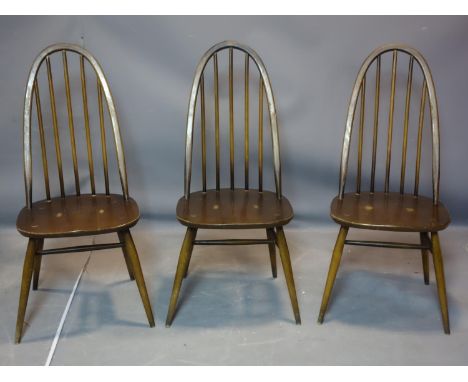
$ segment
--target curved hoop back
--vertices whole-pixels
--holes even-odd
[[[281,198],[282,194],[281,187],[281,167],[277,117],[273,93],[269,77],[264,64],[258,54],[252,49],[235,41],[224,41],[213,46],[203,55],[196,69],[190,96],[187,119],[185,163],[184,184],[184,197],[189,199],[192,169],[193,136],[194,132],[195,112],[198,98],[200,95],[202,112],[201,118],[202,130],[203,172],[203,189],[206,190],[206,173],[204,139],[204,126],[205,122],[204,111],[204,79],[203,74],[208,62],[213,59],[215,78],[215,114],[217,130],[219,127],[218,78],[217,52],[225,49],[229,49],[229,80],[230,86],[229,90],[230,112],[230,161],[231,189],[234,189],[234,139],[233,94],[232,86],[233,76],[233,50],[238,50],[245,53],[245,123],[246,127],[245,188],[248,189],[248,118],[249,100],[248,96],[249,66],[250,59],[254,62],[260,74],[259,95],[259,126],[262,130],[259,129],[259,189],[262,190],[263,145],[260,141],[263,137],[263,112],[263,93],[266,94],[271,131],[273,154],[274,174],[277,198]],[[217,145],[217,170],[216,188],[219,189],[219,150]],[[216,134],[219,140],[219,129]]]
[[[375,167],[379,106],[381,56],[388,52],[393,52],[392,75],[388,128],[386,174],[385,181],[385,192],[389,192],[389,180],[393,123],[397,57],[397,52],[403,52],[410,56],[407,84],[404,123],[404,133],[400,187],[400,193],[404,192],[406,153],[413,68],[414,60],[418,63],[424,78],[421,94],[417,154],[415,176],[414,194],[418,195],[419,181],[419,173],[421,154],[421,135],[424,122],[424,112],[427,94],[429,101],[432,134],[432,173],[433,203],[437,205],[439,198],[439,189],[440,167],[439,158],[440,154],[439,133],[439,122],[437,102],[434,83],[428,64],[422,55],[415,49],[405,45],[397,44],[388,44],[375,49],[364,61],[358,73],[352,92],[348,110],[344,137],[340,169],[339,197],[343,198],[345,190],[352,131],[358,98],[361,97],[361,117],[360,121],[357,181],[357,192],[360,193],[360,186],[362,151],[362,133],[363,129],[366,80],[366,75],[370,66],[376,61],[376,84],[374,111],[374,132],[371,186],[371,192],[374,192]]]
[[[38,122],[41,138],[42,157],[45,177],[47,199],[50,199],[47,162],[45,150],[44,136],[37,78],[41,65],[46,61],[49,84],[49,90],[55,139],[55,146],[62,198],[64,194],[63,175],[62,168],[60,146],[58,135],[57,117],[55,107],[55,95],[51,69],[50,56],[58,52],[62,53],[69,127],[75,178],[76,194],[80,194],[74,130],[74,126],[68,69],[67,52],[72,52],[80,55],[80,61],[82,92],[85,127],[87,136],[88,156],[92,193],[95,193],[92,153],[89,131],[89,121],[84,63],[85,59],[94,70],[97,78],[100,122],[101,132],[101,146],[103,153],[104,174],[106,185],[106,193],[109,194],[109,187],[107,163],[107,153],[105,140],[104,121],[102,102],[102,94],[104,94],[111,122],[116,150],[120,179],[124,198],[128,199],[128,189],[125,159],[116,110],[108,83],[101,67],[95,58],[86,50],[77,45],[65,43],[59,43],[47,47],[37,56],[32,65],[29,75],[25,94],[23,127],[24,135],[24,172],[26,196],[26,204],[29,209],[32,204],[32,159],[31,136],[31,119],[33,98],[35,98],[38,111]]]

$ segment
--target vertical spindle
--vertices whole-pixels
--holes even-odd
[[[378,133],[379,112],[380,92],[380,82],[381,60],[380,54],[377,58],[376,71],[375,88],[374,111],[374,122],[373,135],[372,156],[371,179],[370,192],[373,193],[375,189],[375,180],[376,158],[377,149]]]
[[[206,134],[206,130],[205,107],[205,102],[204,79],[204,75],[202,74],[200,81],[200,97],[201,119],[201,137],[202,159],[202,182],[203,192],[206,192]]]
[[[414,59],[411,55],[409,62],[409,66],[407,83],[406,98],[405,104],[404,125],[403,139],[402,152],[401,175],[400,182],[400,193],[402,194],[404,193],[405,179],[406,166],[407,150],[408,137],[409,117],[411,97],[412,87],[413,67]]]
[[[358,157],[356,185],[356,192],[360,194],[361,184],[362,162],[363,140],[364,127],[365,115],[365,98],[366,82],[366,78],[364,75],[361,85],[360,95],[361,99],[360,108],[360,124],[359,128],[358,147]]]
[[[64,74],[64,78],[66,94],[66,98],[68,118],[72,156],[74,175],[76,195],[80,195],[79,175],[78,166],[75,137],[74,125],[72,104],[70,86],[69,76],[67,55],[65,49],[62,52],[62,57]]]
[[[101,141],[101,145],[103,164],[104,175],[105,185],[105,189],[106,195],[109,195],[109,182],[108,169],[107,150],[105,128],[104,120],[103,99],[103,91],[101,83],[98,78],[97,83],[98,101],[99,117],[100,125]]]
[[[245,91],[244,98],[244,131],[245,129],[244,136],[245,140],[244,141],[244,161],[245,183],[245,190],[249,189],[249,56],[246,52],[245,57],[245,76],[244,93]]]
[[[215,140],[216,172],[216,188],[219,192],[220,188],[220,147],[219,124],[219,95],[218,72],[218,65],[217,54],[214,54],[213,58],[214,72],[214,91],[215,113]]]
[[[59,135],[58,124],[56,109],[55,96],[53,80],[52,72],[51,68],[50,57],[46,56],[46,60],[47,74],[48,76],[49,90],[51,109],[54,134],[54,139],[56,155],[59,180],[60,185],[61,197],[65,197],[64,183],[63,176],[62,161]]]
[[[389,193],[389,182],[390,178],[391,158],[392,137],[393,129],[394,108],[395,100],[395,85],[396,81],[397,59],[397,52],[395,49],[393,52],[392,70],[391,85],[390,105],[389,116],[388,128],[387,145],[386,168],[386,172],[384,189],[385,193]]]
[[[37,79],[35,79],[34,84],[34,91],[36,107],[37,113],[38,125],[40,137],[41,151],[42,157],[43,171],[45,186],[46,196],[47,200],[51,200],[50,191],[49,179],[48,170],[48,166],[46,148],[45,137],[43,123],[41,103],[40,98],[38,84]]]
[[[94,168],[92,147],[90,130],[89,117],[86,82],[86,78],[84,62],[84,56],[80,56],[80,72],[82,91],[82,98],[84,119],[84,123],[86,139],[87,146],[88,162],[89,171],[91,188],[91,192],[94,196],[95,192],[96,194],[95,187]]]
[[[415,180],[414,191],[414,195],[417,196],[419,191],[419,184],[420,170],[421,156],[422,138],[422,134],[424,123],[424,117],[426,104],[427,90],[427,84],[425,79],[422,86],[421,96],[420,109],[418,125],[417,149],[416,157]]]
[[[264,93],[263,86],[263,80],[260,75],[259,82],[259,101],[258,124],[258,171],[259,191],[262,192],[263,190],[263,91]]]
[[[234,188],[234,181],[235,177],[234,172],[234,116],[233,93],[233,48],[229,48],[229,113],[230,119],[229,117],[230,145],[230,187],[232,191]]]

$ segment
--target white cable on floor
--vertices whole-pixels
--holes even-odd
[[[55,353],[56,347],[61,333],[72,302],[79,284],[81,280],[83,274],[86,269],[91,257],[91,253],[90,253],[75,283],[63,313],[52,344],[46,361],[45,366],[50,366],[53,357]]]

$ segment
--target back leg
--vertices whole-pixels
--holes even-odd
[[[192,255],[193,251],[193,242],[191,246],[189,249],[188,257],[184,274],[184,278],[186,278],[188,274],[188,271]],[[195,228],[192,228],[193,232],[193,237],[192,241],[194,241],[196,237],[197,231],[199,229]]]
[[[42,257],[42,255],[38,254],[38,251],[41,251],[43,248],[44,239],[37,239],[37,247],[35,252],[34,261],[34,266],[33,283],[33,287],[32,285],[33,290],[37,290],[40,272]]]
[[[430,280],[429,275],[429,267],[428,250],[424,249],[421,250],[422,259],[423,271],[424,278],[424,282],[427,286],[428,285]],[[421,231],[420,236],[421,245],[429,244],[430,246],[430,240],[428,235],[427,232],[422,232]]]
[[[275,243],[268,243],[270,259],[272,274],[273,278],[277,278],[276,254],[276,252]],[[275,241],[275,233],[273,228],[267,228],[266,231],[268,240],[271,240]]]
[[[131,281],[135,280],[134,274],[131,261],[125,245],[123,235],[119,234],[118,233],[119,239],[123,245],[122,247],[122,251],[124,256],[125,261],[129,276]]]

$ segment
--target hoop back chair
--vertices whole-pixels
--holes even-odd
[[[42,256],[53,254],[117,248],[122,248],[130,278],[136,281],[150,326],[154,326],[154,320],[137,252],[129,229],[135,225],[139,219],[139,210],[136,202],[129,196],[125,161],[123,148],[115,106],[108,84],[101,67],[97,61],[89,52],[77,45],[61,43],[47,47],[34,60],[29,76],[26,89],[24,108],[24,173],[26,196],[26,205],[20,212],[17,219],[17,228],[20,233],[29,239],[24,262],[15,337],[16,343],[20,342],[31,281],[33,289],[37,290]],[[79,77],[81,84],[81,98],[84,134],[87,149],[88,169],[91,193],[83,193],[80,184],[80,175],[77,144],[76,125],[73,113],[72,90],[68,60],[71,55],[77,55],[79,60]],[[56,94],[61,94],[54,85],[52,59],[53,55],[61,55],[63,70],[63,82],[67,108],[69,141],[73,166],[74,182],[74,191],[66,193],[62,155],[61,134],[66,134],[66,129],[60,131]],[[93,154],[91,117],[88,102],[88,89],[86,73],[86,66],[92,67],[96,78],[99,124],[95,128],[99,130],[104,182],[105,186],[104,192],[98,192],[95,180],[95,160]],[[45,199],[33,202],[32,124],[33,103],[35,103],[45,189]],[[49,238],[95,235],[116,232],[120,240],[115,243],[86,245],[61,248],[43,249],[44,239]],[[104,102],[107,106],[116,150],[117,163],[122,191],[122,195],[110,193],[109,184],[109,168],[107,151]],[[60,187],[59,196],[52,196],[46,140],[48,130],[53,132],[55,156]],[[51,130],[43,117],[39,84],[40,70],[44,65],[47,78],[50,109]]]
[[[225,41],[213,46],[202,57],[197,67],[190,96],[187,121],[185,161],[184,195],[178,202],[176,210],[177,218],[187,229],[181,250],[178,263],[166,322],[166,326],[170,326],[175,315],[178,297],[183,279],[187,274],[194,245],[242,245],[265,244],[269,247],[270,259],[273,277],[277,276],[275,245],[278,246],[296,323],[300,324],[300,316],[289,253],[283,227],[293,218],[293,210],[288,200],[282,196],[279,142],[275,103],[269,78],[265,66],[257,53],[250,48],[233,41]],[[244,61],[244,81],[243,88],[244,104],[243,139],[244,159],[244,183],[241,188],[235,188],[235,175],[234,66],[234,51],[243,55]],[[223,50],[228,53],[229,129],[229,188],[221,188],[220,121],[220,85],[218,67],[218,57]],[[258,93],[258,140],[257,144],[258,176],[258,189],[253,188],[250,179],[249,168],[251,139],[249,88],[252,77],[249,69],[252,62],[259,72]],[[205,79],[208,70],[213,70],[214,128],[215,156],[215,189],[207,188],[207,127],[205,89]],[[264,129],[263,125],[264,95],[266,95],[271,130],[273,163],[276,192],[263,190]],[[195,240],[199,228],[216,229],[266,229],[266,239],[245,239]],[[192,164],[195,118],[197,103],[200,107],[201,173],[202,191],[191,192]],[[212,66],[207,64],[212,60]]]
[[[444,331],[450,333],[449,320],[442,255],[439,241],[438,232],[448,226],[450,219],[448,212],[439,199],[439,179],[440,175],[439,154],[439,123],[437,103],[434,84],[430,70],[423,56],[416,50],[406,45],[390,44],[378,48],[369,55],[362,65],[354,85],[348,110],[342,153],[338,196],[331,203],[331,218],[341,226],[333,252],[322,301],[318,321],[322,324],[345,245],[351,245],[392,248],[414,249],[421,250],[424,279],[425,284],[429,284],[428,250],[432,253]],[[396,86],[398,60],[403,55],[408,57],[408,70],[401,128],[402,134],[401,157],[400,176],[399,192],[390,192],[390,175],[392,156],[392,144],[395,140],[394,133]],[[387,144],[384,149],[385,163],[385,173],[383,191],[378,191],[376,184],[376,167],[378,147],[379,121],[381,111],[381,75],[382,57],[388,53],[392,59],[391,70],[388,121],[385,132]],[[373,133],[370,141],[372,156],[369,191],[363,191],[362,169],[366,99],[366,80],[370,76],[375,78],[374,87],[373,122],[370,127]],[[423,133],[425,122],[425,110],[429,103],[432,144],[432,199],[419,194]],[[346,240],[349,227],[364,229],[420,233],[420,244],[354,240]],[[419,111],[417,127],[416,150],[414,166],[414,181],[411,192],[405,191],[410,123],[411,100],[416,92],[418,102],[414,104]],[[348,176],[348,165],[352,133],[357,108],[359,108],[357,166],[355,191],[345,193],[345,186]],[[413,91],[414,70],[419,66],[422,83],[420,91]],[[375,74],[369,68],[374,64]]]

